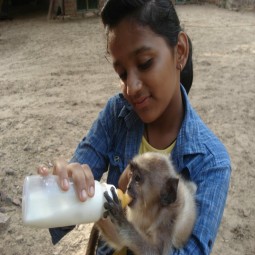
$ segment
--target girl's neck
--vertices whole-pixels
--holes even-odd
[[[175,96],[172,99],[164,113],[155,121],[151,123],[145,124],[145,131],[144,136],[145,134],[146,139],[150,145],[157,149],[164,149],[171,145],[176,139],[180,129],[184,116],[184,108],[182,100],[182,97],[180,89],[178,89]]]

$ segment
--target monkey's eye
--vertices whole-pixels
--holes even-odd
[[[140,183],[141,181],[141,177],[138,175],[137,174],[134,178],[134,179],[136,183]]]

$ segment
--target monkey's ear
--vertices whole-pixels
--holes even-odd
[[[160,194],[160,201],[162,206],[167,206],[172,203],[176,201],[177,195],[177,191],[179,180],[180,179],[174,178],[169,178],[165,183],[162,188]]]

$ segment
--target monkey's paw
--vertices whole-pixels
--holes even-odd
[[[107,202],[105,202],[104,207],[106,210],[104,214],[105,219],[108,215],[109,216],[112,222],[116,225],[121,226],[127,222],[121,203],[118,197],[114,188],[112,186],[111,191],[112,195],[112,199],[106,190],[106,192],[104,192],[104,197],[105,197]]]

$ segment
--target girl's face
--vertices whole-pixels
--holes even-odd
[[[144,123],[152,123],[158,119],[175,106],[175,102],[180,92],[180,71],[176,68],[177,64],[175,48],[170,48],[164,39],[155,33],[148,27],[140,25],[127,19],[123,19],[116,27],[112,29],[109,35],[109,50],[113,59],[113,66],[116,72],[119,76],[122,82],[124,96],[132,106]]]

